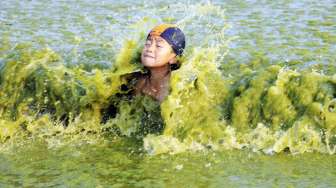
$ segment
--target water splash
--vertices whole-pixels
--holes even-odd
[[[152,153],[174,153],[187,150],[196,150],[209,148],[218,149],[249,148],[254,151],[261,151],[265,153],[288,151],[292,153],[319,152],[333,154],[335,149],[335,138],[336,116],[334,108],[336,87],[333,74],[329,76],[313,71],[296,71],[289,68],[263,63],[258,65],[254,62],[244,65],[227,77],[223,76],[216,65],[217,49],[207,49],[203,51],[198,50],[189,60],[185,62],[181,69],[173,73],[171,81],[172,90],[169,96],[161,105],[163,117],[166,125],[163,135],[157,137],[149,136],[144,139],[145,147]]]
[[[169,153],[176,153],[190,150],[194,151],[212,149],[247,149],[269,153],[288,151],[292,153],[315,152],[335,154],[336,136],[335,93],[336,83],[334,66],[315,66],[306,66],[305,62],[295,61],[274,62],[269,60],[261,54],[255,54],[255,59],[245,64],[240,64],[226,60],[230,38],[225,38],[224,32],[228,25],[224,24],[225,18],[223,9],[208,3],[191,6],[177,4],[173,7],[178,13],[175,18],[164,14],[159,18],[150,19],[141,15],[126,26],[120,27],[118,31],[124,29],[138,34],[122,32],[112,42],[97,34],[97,30],[92,27],[92,21],[84,16],[87,30],[96,33],[92,38],[101,38],[100,48],[85,48],[89,42],[76,35],[68,34],[74,46],[68,56],[55,51],[46,44],[40,46],[25,44],[14,45],[8,40],[1,40],[3,44],[0,50],[1,65],[0,74],[0,139],[4,146],[15,142],[22,143],[24,138],[43,139],[50,147],[83,142],[91,143],[111,138],[131,137],[144,142],[144,147],[150,154]],[[145,33],[154,25],[162,21],[176,23],[185,30],[189,38],[188,47],[180,69],[172,73],[170,94],[161,105],[147,97],[128,98],[127,92],[122,89],[125,84],[129,83],[129,74],[143,70],[139,63],[139,53]],[[102,60],[106,56],[113,60],[106,66],[94,62]],[[206,24],[210,19],[216,19],[215,24]],[[104,53],[111,49],[121,49],[116,51]],[[157,10],[163,12],[172,7]],[[119,40],[129,37],[131,40]],[[189,24],[194,21],[200,24]]]

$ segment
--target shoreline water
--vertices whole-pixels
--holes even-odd
[[[178,3],[168,6],[158,0],[149,5],[147,1],[140,2],[92,1],[81,0],[77,2],[25,1],[2,1],[0,13],[0,70],[0,112],[1,162],[0,186],[31,186],[38,187],[53,186],[116,187],[130,186],[134,187],[199,186],[216,187],[224,185],[238,187],[303,186],[330,187],[335,186],[335,146],[336,142],[335,109],[336,72],[335,39],[336,11],[332,1],[320,1],[306,0],[301,2],[279,1],[266,1],[258,3],[250,1]],[[131,128],[139,126],[139,121],[152,123],[149,118],[140,118],[143,113],[152,117],[157,106],[149,100],[145,99],[122,103],[122,114],[107,125],[100,123],[101,111],[113,100],[109,98],[119,91],[119,86],[125,83],[119,76],[142,69],[136,63],[141,42],[148,29],[160,22],[178,23],[188,35],[187,51],[183,67],[172,75],[172,93],[161,106],[161,114],[166,124],[163,134],[144,138]],[[113,131],[116,127],[122,130],[122,137]]]

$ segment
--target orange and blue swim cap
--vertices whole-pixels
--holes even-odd
[[[159,36],[166,40],[171,46],[176,55],[182,55],[183,52],[185,47],[185,36],[181,29],[173,25],[169,24],[160,24],[152,29],[148,35],[147,38],[150,36]]]

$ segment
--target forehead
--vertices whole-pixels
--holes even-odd
[[[164,39],[160,36],[154,36],[150,35],[147,39],[147,40],[151,40],[151,41],[155,40],[157,42],[168,43],[164,40],[166,39]]]

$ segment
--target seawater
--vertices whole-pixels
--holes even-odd
[[[1,185],[5,187],[44,187],[48,186],[65,187],[168,187],[173,186],[186,187],[287,187],[331,187],[335,185],[336,115],[336,85],[335,48],[336,6],[334,1],[276,1],[223,1],[186,2],[142,1],[82,1],[73,2],[53,1],[1,1],[0,6],[1,45],[0,50],[0,93]],[[187,37],[187,49],[180,68],[172,73],[170,95],[160,104],[148,97],[128,97],[125,85],[129,84],[129,74],[145,70],[139,63],[139,55],[147,32],[155,25],[162,22],[174,23],[183,29]]]

